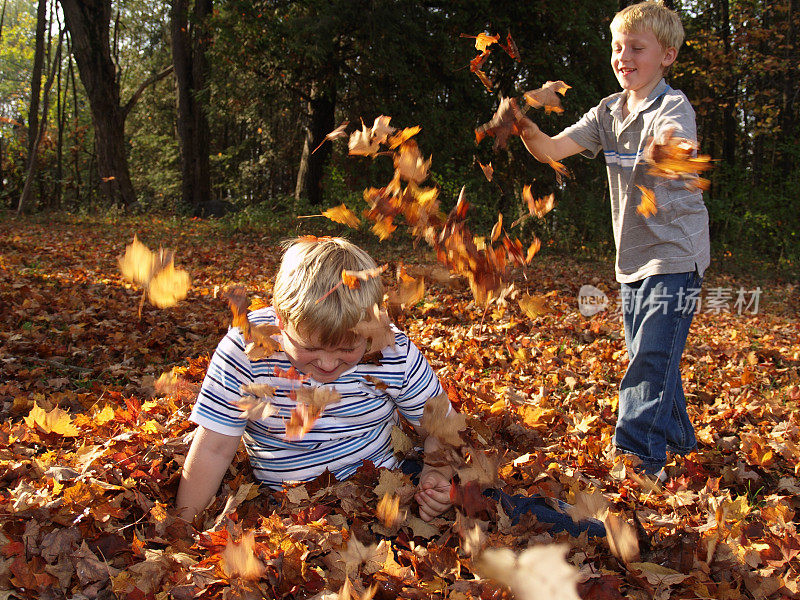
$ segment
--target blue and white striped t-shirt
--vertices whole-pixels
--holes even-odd
[[[242,436],[256,477],[270,487],[279,488],[286,482],[311,480],[328,469],[340,480],[348,477],[367,459],[379,467],[396,467],[391,444],[391,428],[399,422],[398,412],[412,423],[419,424],[427,400],[444,392],[428,362],[406,335],[393,327],[395,335],[395,347],[383,348],[381,364],[361,364],[343,373],[334,383],[322,384],[310,379],[304,381],[276,376],[276,367],[284,372],[290,369],[291,363],[282,351],[260,360],[250,361],[246,354],[243,336],[238,328],[232,328],[220,342],[212,358],[189,420],[223,435]],[[302,385],[332,387],[341,395],[341,400],[326,407],[310,431],[300,439],[286,440],[285,425],[297,404],[288,395]],[[266,384],[277,389],[270,402],[278,411],[275,415],[256,421],[246,419],[235,403],[240,399],[242,384]],[[277,324],[274,309],[270,307],[251,312],[248,319],[254,324]]]

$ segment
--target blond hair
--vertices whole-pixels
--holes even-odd
[[[651,30],[664,50],[672,47],[678,51],[684,39],[684,30],[678,14],[664,5],[661,1],[647,1],[628,6],[616,14],[610,25],[610,29],[626,33],[632,33],[647,30]]]
[[[356,290],[342,284],[342,270],[359,271],[377,268],[376,263],[365,251],[343,238],[307,236],[284,242],[284,252],[273,289],[273,303],[276,311],[284,324],[291,324],[301,335],[318,335],[321,343],[325,345],[336,345],[350,343],[356,338],[351,329],[372,313],[373,306],[382,302],[384,291],[380,276],[372,277],[364,281],[360,280]]]

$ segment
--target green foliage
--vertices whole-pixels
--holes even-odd
[[[180,155],[177,141],[172,135],[142,132],[130,142],[130,155],[131,175],[137,194],[137,200],[143,210],[162,212],[174,212],[180,210],[181,192],[181,184],[179,167]]]
[[[324,95],[334,102],[336,124],[348,119],[353,128],[384,114],[398,127],[421,125],[418,143],[425,157],[432,156],[431,181],[439,187],[442,210],[451,210],[462,186],[466,186],[471,228],[478,235],[488,235],[501,212],[507,227],[526,212],[521,200],[522,187],[530,183],[536,196],[556,193],[556,207],[545,219],[527,218],[510,232],[526,243],[539,236],[544,245],[572,253],[607,254],[613,246],[603,161],[575,157],[565,161],[575,178],[559,184],[550,168],[533,160],[515,138],[504,151],[494,152],[491,139],[475,144],[474,128],[490,118],[501,98],[541,86],[547,80],[562,79],[572,86],[564,98],[564,114],[528,113],[544,131],[554,135],[618,88],[608,64],[609,23],[619,3],[613,0],[526,4],[467,0],[400,2],[389,0],[219,0],[211,21],[210,80],[203,96],[211,129],[212,199],[230,202],[238,212],[225,218],[223,227],[337,233],[341,227],[324,219],[295,219],[344,202],[357,214],[364,208],[363,189],[387,185],[394,169],[389,157],[348,157],[346,139],[332,142],[323,182],[323,206],[309,207],[293,199],[312,98]],[[712,189],[706,193],[715,252],[773,258],[788,268],[796,268],[800,233],[797,211],[788,210],[800,193],[800,103],[796,101],[798,49],[790,34],[790,18],[797,32],[800,19],[788,1],[731,3],[729,23],[723,23],[718,1],[685,0],[674,3],[682,13],[687,38],[669,82],[686,93],[697,110],[701,150],[720,160],[734,137],[734,156],[714,170]],[[170,76],[147,89],[126,120],[130,168],[141,211],[180,213],[180,155],[176,134],[174,77]],[[77,90],[72,90],[65,51],[60,99],[64,125],[62,173],[57,175],[56,85],[36,188],[40,209],[57,209],[59,188],[62,208],[91,213],[101,208],[92,126],[85,93],[76,73]],[[146,79],[170,64],[169,1],[126,0],[114,4],[120,15],[113,25],[123,104]],[[0,117],[26,123],[35,22],[33,2],[9,0],[0,48]],[[26,129],[7,121],[0,123],[4,206],[19,196],[26,158]],[[483,67],[496,89],[487,91],[468,68],[476,53],[473,40],[459,35],[483,32],[512,35],[523,57],[520,62],[495,49]],[[478,165],[493,163],[495,179],[488,183]],[[725,111],[734,118],[733,129],[726,129]],[[371,235],[367,225],[352,235]]]

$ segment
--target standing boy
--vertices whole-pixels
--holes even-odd
[[[611,65],[622,91],[604,99],[573,125],[552,138],[520,114],[518,124],[524,146],[540,161],[558,160],[579,153],[592,158],[602,149],[607,164],[616,255],[615,274],[620,283],[625,337],[630,363],[620,385],[619,413],[614,439],[617,450],[640,457],[642,470],[665,481],[666,451],[684,454],[696,448],[695,434],[687,414],[679,364],[697,302],[704,272],[710,261],[708,218],[701,192],[681,180],[658,179],[649,173],[645,155],[671,137],[696,141],[695,114],[685,95],[667,84],[663,77],[676,58],[685,33],[677,14],[659,2],[641,2],[618,12],[611,23],[612,43]],[[637,211],[642,193],[639,186],[654,190],[657,213],[647,217]]]

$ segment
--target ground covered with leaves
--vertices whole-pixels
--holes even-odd
[[[186,420],[211,353],[232,319],[220,292],[231,285],[245,286],[255,304],[270,302],[270,282],[279,258],[279,237],[233,232],[203,221],[104,220],[61,217],[49,221],[4,219],[0,225],[0,478],[0,598],[367,598],[536,598],[626,598],[792,598],[798,595],[800,541],[797,530],[800,490],[800,305],[797,288],[789,282],[733,278],[712,268],[704,285],[708,307],[697,314],[684,356],[683,372],[690,412],[699,438],[699,451],[668,463],[670,479],[663,488],[640,478],[610,453],[620,379],[627,363],[619,317],[608,310],[587,318],[578,313],[577,294],[585,283],[606,292],[613,306],[618,295],[611,264],[543,254],[512,274],[516,291],[487,309],[476,305],[466,283],[438,276],[432,254],[410,248],[369,248],[377,260],[394,266],[403,255],[409,275],[426,278],[426,297],[394,318],[429,358],[454,404],[467,418],[474,471],[497,470],[476,477],[510,493],[554,497],[604,518],[610,535],[604,540],[553,535],[532,517],[513,524],[503,510],[464,484],[458,487],[455,510],[428,524],[417,518],[409,477],[366,465],[346,483],[325,478],[277,493],[259,489],[241,450],[213,506],[192,525],[175,518],[173,503],[182,464],[194,426]],[[135,234],[152,249],[162,244],[176,250],[175,262],[193,278],[188,297],[172,308],[140,307],[141,290],[122,279],[116,261]],[[173,381],[168,392],[158,392],[156,382],[165,371]],[[759,308],[736,301],[759,289]],[[387,496],[400,501],[391,519],[382,503]]]

